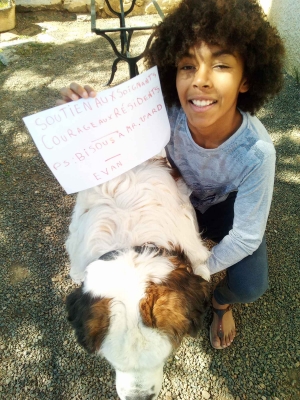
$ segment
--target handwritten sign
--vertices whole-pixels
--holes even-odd
[[[122,84],[99,93],[95,98],[83,99],[52,108],[24,118],[23,119],[37,147],[49,168],[68,194],[76,192],[98,185],[116,177],[159,153],[168,142],[170,138],[170,127],[162,95],[157,69],[155,66],[142,74]]]

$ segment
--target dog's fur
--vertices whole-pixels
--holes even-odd
[[[161,387],[164,362],[186,334],[195,336],[200,329],[202,318],[208,299],[208,288],[209,272],[205,263],[209,253],[201,241],[194,212],[189,200],[188,188],[167,164],[165,158],[156,157],[112,180],[101,185],[79,193],[70,226],[70,234],[66,244],[71,262],[71,278],[78,283],[83,282],[81,287],[67,297],[67,307],[69,318],[76,332],[79,343],[90,352],[96,353],[106,358],[116,370],[116,380],[117,392],[122,400],[138,400],[156,399]],[[112,251],[107,257],[102,255]],[[154,243],[152,248],[149,242]]]

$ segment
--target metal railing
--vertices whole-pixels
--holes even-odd
[[[132,4],[128,10],[124,12],[123,1],[120,0],[120,12],[113,9],[110,4],[109,0],[105,0],[106,5],[112,14],[116,15],[119,19],[119,27],[115,28],[109,28],[101,29],[96,27],[96,13],[95,0],[91,0],[91,31],[105,38],[110,44],[117,58],[113,61],[111,75],[106,85],[110,85],[114,78],[114,76],[117,70],[117,65],[120,61],[124,61],[128,63],[129,71],[129,77],[131,78],[139,74],[138,70],[137,63],[143,56],[146,50],[150,45],[152,37],[150,36],[143,52],[137,56],[131,56],[130,51],[130,45],[132,36],[134,31],[151,30],[153,29],[155,25],[147,26],[126,27],[125,17],[132,12],[136,2],[136,0],[132,0]],[[121,50],[119,51],[114,41],[107,33],[111,33],[112,32],[120,32]],[[162,20],[164,19],[164,15],[157,2],[154,0],[152,2],[156,9]]]

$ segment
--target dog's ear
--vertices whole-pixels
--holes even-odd
[[[88,293],[83,293],[82,287],[77,289],[68,296],[66,300],[66,306],[68,314],[68,319],[75,331],[78,343],[85,348],[88,352],[92,353],[100,349],[102,343],[107,333],[110,321],[110,316],[109,307],[110,299],[98,297],[94,298]]]
[[[189,329],[186,333],[195,338],[202,327],[204,315],[209,303],[209,283],[199,275],[195,275],[191,267],[186,267],[182,264],[170,273],[170,277],[167,283],[173,290],[182,295],[186,306],[187,313],[186,315],[190,322]]]
[[[205,310],[208,304],[209,288],[207,281],[199,276],[193,274],[192,269],[184,268],[177,268],[171,272],[168,278],[164,283],[159,285],[150,283],[146,290],[145,296],[140,303],[140,310],[142,319],[145,325],[151,327],[156,328],[167,334],[175,347],[179,345],[184,335],[188,334],[192,336],[196,336],[202,326],[202,322]]]

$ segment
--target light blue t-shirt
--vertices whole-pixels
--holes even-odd
[[[211,206],[226,200],[230,192],[237,192],[234,208],[234,216],[233,227],[220,243],[213,247],[208,263],[211,274],[225,269],[235,264],[254,252],[259,247],[264,234],[271,203],[274,183],[275,167],[275,149],[271,139],[261,122],[256,118],[247,113],[241,112],[243,119],[242,124],[236,132],[216,149],[205,149],[195,143],[189,130],[185,113],[182,108],[172,107],[168,111],[171,128],[171,138],[166,148],[168,158],[179,170],[186,183],[192,191],[190,199],[196,209],[203,213]]]

